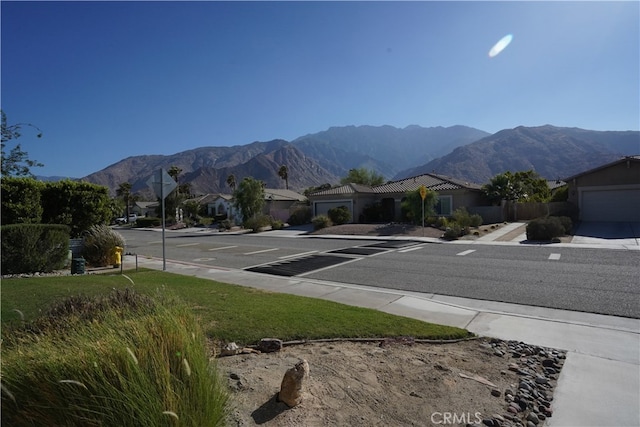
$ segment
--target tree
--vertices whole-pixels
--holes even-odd
[[[38,130],[37,138],[41,138],[43,132],[37,127],[28,123],[20,123],[12,125],[8,125],[6,115],[4,111],[0,110],[1,138],[1,174],[3,177],[8,176],[21,176],[34,177],[29,168],[36,167],[41,167],[44,165],[35,160],[29,160],[27,152],[23,151],[20,143],[17,143],[7,154],[6,149],[9,142],[17,139],[21,136],[20,132],[23,126],[28,126]]]
[[[512,173],[508,171],[493,177],[490,182],[482,187],[483,192],[492,203],[499,203],[503,200],[521,202],[537,201],[540,202],[547,201],[551,195],[546,180],[532,170],[529,171]]]
[[[424,201],[422,199],[419,189],[405,192],[405,197],[401,203],[401,207],[407,219],[408,219],[415,224],[421,224],[423,219],[425,219],[430,216],[434,216],[435,212],[434,208],[437,203],[437,193],[427,189]],[[422,217],[424,210],[424,217]]]
[[[380,185],[384,183],[384,177],[372,170],[369,170],[365,168],[358,168],[349,170],[349,174],[345,177],[340,180],[341,184],[345,184],[352,183],[371,186]]]
[[[116,191],[116,196],[122,198],[125,204],[126,220],[128,223],[129,219],[130,212],[131,190],[132,186],[129,182],[125,182],[120,184]]]
[[[285,181],[285,187],[288,191],[288,170],[286,166],[284,165],[283,165],[279,168],[278,173],[279,177]]]
[[[226,181],[227,185],[232,189],[232,192],[235,192],[236,188],[236,179],[235,175],[231,174],[227,177]]]
[[[257,215],[261,212],[265,202],[264,183],[251,177],[246,177],[241,182],[237,189],[234,192],[234,206],[241,211],[244,222]]]
[[[1,181],[1,213],[0,218],[2,225],[9,224],[37,223],[41,222],[43,210],[41,203],[41,194],[45,184],[32,178],[22,177],[3,177]]]

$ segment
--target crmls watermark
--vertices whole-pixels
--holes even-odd
[[[481,424],[482,420],[481,413],[479,412],[472,413],[468,412],[463,412],[459,413],[453,412],[435,412],[431,414],[431,422],[436,425],[449,425],[464,424],[462,425],[471,424]]]

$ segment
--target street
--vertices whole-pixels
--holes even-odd
[[[303,268],[296,275],[314,279],[425,293],[495,301],[636,318],[640,318],[640,290],[638,274],[639,253],[635,251],[558,247],[551,245],[514,245],[510,246],[405,242],[399,247],[381,248],[372,246],[384,240],[363,240],[355,238],[332,239],[308,237],[287,238],[255,234],[235,235],[215,232],[183,233],[171,231],[166,233],[166,255],[167,259],[217,267],[236,269],[250,269],[263,266],[262,271],[276,270],[272,266],[296,264]],[[141,256],[162,257],[162,237],[159,231],[118,229],[127,241],[126,251]],[[335,260],[331,265],[314,270],[314,262],[320,255]]]

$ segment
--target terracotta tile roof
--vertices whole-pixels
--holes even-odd
[[[441,191],[461,189],[465,188],[478,190],[482,187],[478,184],[466,182],[452,178],[434,174],[424,174],[418,176],[390,182],[372,187],[353,183],[348,184],[333,188],[312,193],[313,196],[343,195],[347,194],[364,193],[378,194],[401,193],[416,190],[422,185],[433,191]]]
[[[360,185],[361,184],[350,183],[337,187],[329,189],[317,191],[312,193],[313,196],[341,195],[347,194],[364,193],[375,193],[374,189],[370,186]]]
[[[305,201],[307,197],[291,190],[281,189],[275,189],[265,188],[264,192],[266,200],[291,201]]]
[[[463,189],[475,189],[479,190],[482,187],[478,184],[466,182],[452,178],[434,174],[424,174],[421,175],[387,183],[374,187],[375,192],[380,194],[389,193],[403,193],[407,191],[412,191],[417,189],[422,185],[433,191],[441,191]]]

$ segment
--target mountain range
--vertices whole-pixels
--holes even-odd
[[[237,182],[248,176],[264,181],[268,188],[284,188],[285,182],[277,175],[281,165],[287,166],[289,188],[301,192],[307,188],[326,184],[337,184],[351,169],[363,167],[375,171],[388,179],[399,179],[430,172],[480,184],[487,182],[492,176],[505,171],[534,170],[547,179],[562,178],[603,164],[625,155],[640,155],[640,131],[598,131],[550,126],[524,127],[503,130],[493,134],[466,126],[436,127],[425,128],[413,125],[402,129],[390,126],[356,126],[334,127],[322,132],[303,136],[292,141],[276,140],[229,147],[201,147],[170,155],[149,155],[129,157],[88,176],[82,180],[107,186],[114,194],[120,183],[131,182],[133,191],[153,199],[147,181],[155,170],[175,166],[181,169],[179,184],[189,183],[193,194],[232,192],[226,183],[228,175],[234,174]]]

